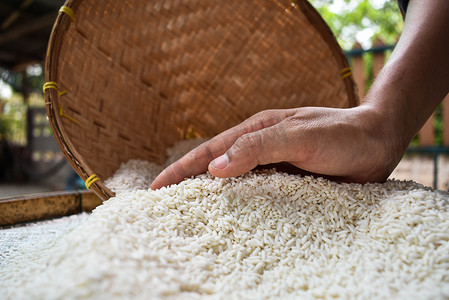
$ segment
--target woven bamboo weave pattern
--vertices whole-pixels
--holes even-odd
[[[101,197],[107,198],[113,195],[101,182],[112,175],[122,162],[136,158],[162,163],[165,158],[165,149],[187,136],[211,137],[264,109],[310,106],[350,107],[357,104],[352,77],[342,78],[340,71],[348,67],[345,58],[330,31],[313,8],[305,1],[292,2],[276,0],[245,1],[185,0],[137,1],[112,1],[78,0],[65,3],[74,11],[74,21],[62,12],[57,19],[49,44],[46,67],[46,81],[56,81],[60,89],[68,92],[61,96],[54,90],[46,90],[47,109],[56,137],[69,160],[84,180],[94,173],[101,179],[91,186]],[[70,118],[60,116],[59,108]]]

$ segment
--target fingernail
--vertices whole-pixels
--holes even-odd
[[[229,163],[228,155],[224,154],[214,159],[211,163],[211,165],[213,168],[220,169],[220,170],[226,168]]]

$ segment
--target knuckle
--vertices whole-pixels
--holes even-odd
[[[167,183],[171,184],[177,181],[177,177],[174,169],[175,169],[174,165],[171,165],[165,169],[162,174],[164,178],[164,179]]]
[[[203,154],[201,149],[195,149],[191,151],[186,155],[189,159],[189,160],[197,162],[198,161],[202,158]]]
[[[232,145],[235,140],[235,133],[234,131],[238,131],[235,129],[235,130],[223,135],[224,136],[220,137],[220,144],[222,148],[222,149],[219,150],[224,150],[228,149]]]
[[[187,173],[180,160],[177,161],[171,165],[171,169],[174,178],[182,178],[187,177]]]
[[[259,131],[243,135],[237,139],[234,145],[236,151],[232,154],[238,153],[242,153],[246,156],[250,156],[255,158],[259,162],[260,158],[263,148],[263,138],[261,133]]]
[[[246,134],[241,136],[237,141],[237,144],[244,146],[247,148],[259,148],[257,147],[261,144],[261,140],[262,138],[260,132],[254,132],[252,133]]]
[[[204,162],[206,160],[212,160],[213,158],[213,150],[212,152],[210,143],[208,144],[204,144],[190,151],[185,155],[189,163],[192,164],[193,162],[198,163]]]
[[[279,110],[275,110],[273,109],[271,110],[266,110],[263,115],[261,115],[260,121],[261,121],[263,128],[267,128],[279,123],[284,119],[283,115]]]
[[[274,110],[265,110],[260,112],[259,112],[254,115],[249,119],[248,118],[249,123],[248,123],[250,130],[250,132],[255,132],[264,128],[270,127],[276,123],[276,114]]]
[[[254,118],[259,118],[257,119],[265,117],[269,112],[269,110],[262,110],[264,111],[260,111],[253,115]]]
[[[204,156],[208,162],[209,161],[210,161],[214,159],[213,154],[213,152],[209,146],[206,146],[203,151],[204,151]]]

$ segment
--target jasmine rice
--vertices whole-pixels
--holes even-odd
[[[323,179],[281,173],[274,170],[251,172],[236,178],[222,179],[206,174],[185,180],[179,184],[153,191],[147,188],[160,168],[147,162],[129,161],[106,184],[118,194],[93,211],[88,220],[55,242],[38,257],[26,261],[20,253],[0,265],[0,299],[317,299],[447,299],[449,295],[449,195],[445,192],[432,190],[416,183],[390,180],[383,184],[340,184]]]

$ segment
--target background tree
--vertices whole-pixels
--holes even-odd
[[[335,34],[342,48],[345,50],[351,49],[355,42],[361,43],[364,48],[368,48],[372,45],[372,41],[379,35],[386,44],[395,44],[403,28],[403,22],[401,14],[396,1],[388,0],[310,0],[310,3],[316,8]]]

